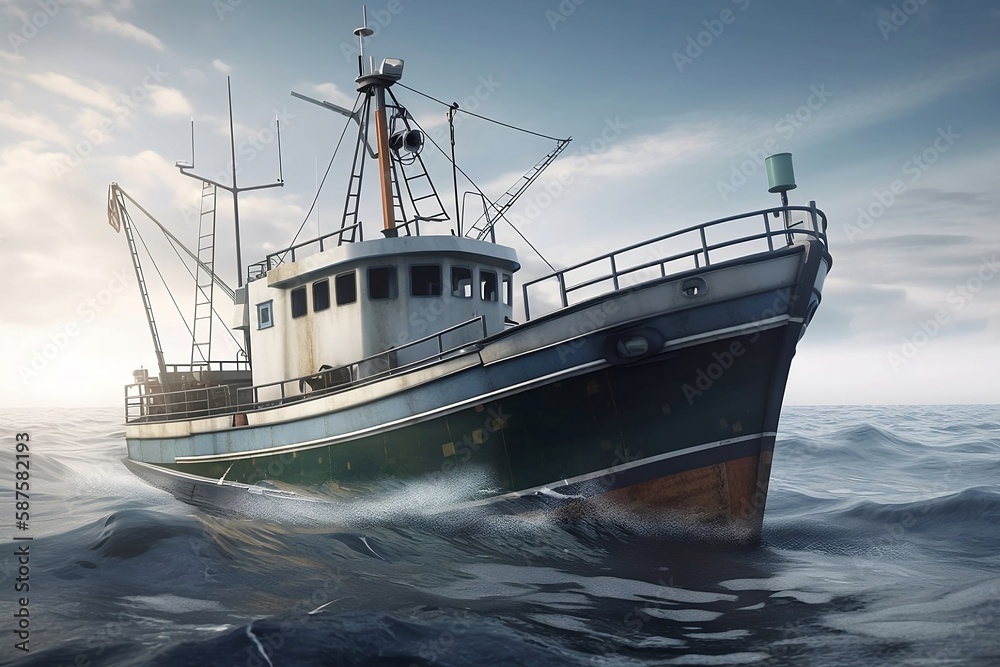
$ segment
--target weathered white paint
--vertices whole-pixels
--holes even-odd
[[[473,239],[449,236],[416,236],[373,240],[333,247],[274,267],[265,278],[249,283],[250,321],[254,385],[278,382],[315,373],[324,365],[335,368],[400,347],[479,316],[485,317],[487,335],[503,331],[505,317],[512,316],[512,305],[500,299],[503,276],[511,276],[519,267],[513,249]],[[412,296],[409,272],[414,265],[440,265],[442,284],[440,296]],[[388,266],[396,267],[396,298],[372,300],[369,292],[368,269]],[[472,273],[472,294],[468,299],[451,292],[451,270],[455,267],[467,267]],[[446,350],[483,337],[482,327],[471,325],[446,335],[441,342]],[[412,362],[437,352],[436,340],[394,353],[395,366]],[[353,272],[358,297],[355,302],[337,306],[336,278]],[[313,284],[325,279],[330,281],[330,308],[316,313],[313,301]],[[486,270],[497,275],[498,295],[496,302],[480,298],[479,279]],[[305,286],[307,297],[307,315],[291,318],[292,290]],[[272,300],[273,326],[261,330],[256,305]],[[258,400],[275,400],[282,394],[279,386],[262,389]],[[354,370],[362,376],[382,370],[377,359]],[[296,382],[285,386],[285,396],[300,393]]]

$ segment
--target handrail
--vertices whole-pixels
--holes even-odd
[[[126,385],[126,423],[142,419],[146,421],[162,421],[247,412],[308,398],[313,398],[369,383],[390,375],[411,371],[433,360],[439,360],[457,351],[469,347],[473,340],[445,350],[443,339],[446,335],[462,328],[478,323],[483,337],[487,336],[486,317],[481,315],[395,348],[371,355],[345,365],[301,376],[263,384],[235,388],[236,400],[233,402],[228,386],[224,385],[159,393],[141,393],[145,383]],[[397,366],[360,377],[361,366],[433,340],[437,343],[437,352],[420,358],[401,366]],[[287,393],[287,386],[299,388],[308,380],[315,380],[326,374],[330,379],[339,371],[348,370],[350,380],[308,392]],[[223,406],[191,409],[191,401],[202,400],[211,403],[210,391],[225,388],[225,400]],[[280,398],[260,401],[260,389],[279,387]],[[138,388],[139,394],[129,395],[129,388]],[[139,416],[131,416],[138,408]],[[248,392],[249,400],[243,401]],[[200,392],[204,392],[204,400],[200,396]]]
[[[669,233],[612,251],[524,283],[521,288],[526,321],[531,319],[530,308],[529,287],[554,278],[558,283],[561,307],[568,307],[569,293],[610,280],[613,287],[608,292],[620,289],[622,277],[657,266],[661,269],[661,277],[667,277],[666,264],[693,257],[695,269],[711,266],[712,260],[712,251],[766,239],[769,252],[775,250],[774,237],[784,236],[789,246],[794,236],[806,236],[815,238],[828,248],[826,215],[811,202],[809,206],[785,206],[765,209],[718,219]],[[689,250],[636,265],[620,266],[619,259],[626,253],[685,235],[698,233],[699,241]],[[762,217],[764,231],[710,244],[705,230],[730,222],[752,219]],[[772,230],[768,216],[778,217],[790,211],[801,211],[808,214],[806,219],[779,230]],[[566,279],[568,273],[607,262],[610,266],[610,271],[575,283]]]
[[[235,371],[246,371],[250,370],[250,362],[243,360],[212,360],[214,361],[188,363],[184,364],[165,364],[167,371],[175,373],[188,372],[210,371],[214,372]]]
[[[146,383],[125,385],[126,406],[125,412],[126,424],[140,420],[151,421],[162,421],[178,419],[190,419],[230,413],[232,404],[229,385],[218,385],[160,393],[146,393],[142,390],[147,387]],[[130,389],[135,391],[130,395]],[[139,415],[133,415],[136,410]]]
[[[345,233],[360,226],[360,222],[354,224],[329,233],[324,235],[280,250],[267,255],[264,261],[265,271],[272,269],[285,262],[284,256],[290,254],[292,262],[296,261],[296,251],[313,244],[318,243],[320,252],[324,252],[324,241],[335,236],[341,236]],[[272,258],[276,258],[281,255],[277,262],[272,262]]]
[[[809,206],[788,206],[771,208],[718,219],[669,233],[604,254],[524,283],[522,288],[526,321],[531,319],[528,288],[553,278],[557,281],[561,306],[569,307],[571,293],[609,281],[611,286],[606,293],[622,289],[622,278],[658,266],[661,279],[668,276],[667,264],[691,258],[695,269],[712,266],[713,252],[717,261],[719,250],[766,239],[768,253],[775,250],[774,237],[784,237],[786,245],[791,245],[796,237],[804,236],[816,239],[828,249],[827,217],[811,201]],[[145,384],[126,385],[126,422],[137,408],[142,419],[185,419],[216,414],[229,414],[267,408],[291,401],[317,397],[376,381],[388,375],[406,372],[469,347],[475,340],[445,350],[443,339],[448,334],[477,322],[481,325],[483,339],[488,335],[485,316],[478,316],[424,337],[336,368],[329,368],[299,377],[247,387],[236,387],[236,401],[232,401],[228,384],[163,393],[142,393]],[[624,254],[688,234],[698,234],[698,240],[688,250],[636,264],[621,261]],[[720,242],[709,243],[706,230],[730,222],[759,218],[763,221],[763,232],[738,235]],[[393,366],[392,358],[401,352],[433,340],[437,342],[437,351],[400,366]],[[290,252],[295,262],[295,250],[318,241],[322,252],[324,239],[343,234],[349,227],[269,255],[263,264],[269,267],[273,258]],[[606,262],[610,268],[606,273],[574,282],[566,276],[572,272]],[[362,367],[381,360],[387,360],[389,368],[362,376]],[[260,390],[279,386],[279,398],[260,401]],[[236,370],[245,370],[250,366],[245,362],[212,362],[224,371],[223,364],[234,364]],[[790,223],[788,214],[794,210],[809,214],[803,220]],[[769,216],[780,217],[786,222],[780,229],[772,229]],[[173,370],[203,368],[201,364],[175,364],[170,366]],[[221,405],[211,404],[223,389],[225,398]],[[308,392],[303,390],[306,383],[325,385]],[[129,396],[129,388],[139,388],[139,395]],[[335,383],[337,373],[350,379]],[[286,392],[287,385],[295,387],[298,391]],[[743,256],[760,252],[752,249]],[[249,391],[249,401],[241,400]]]

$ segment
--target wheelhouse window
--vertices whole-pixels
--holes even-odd
[[[350,272],[341,274],[336,276],[335,280],[336,302],[338,306],[356,302],[357,300],[357,284],[354,270]]]
[[[313,310],[317,312],[329,309],[331,304],[330,299],[330,287],[328,278],[312,284]]]
[[[483,301],[498,301],[498,294],[497,273],[490,271],[484,271],[480,270],[480,294]]]
[[[472,281],[473,277],[471,268],[459,266],[451,266],[451,292],[453,296],[463,298],[471,298],[473,294],[473,288]]]
[[[440,296],[442,292],[442,270],[440,265],[412,265],[410,269],[411,296]]]
[[[386,266],[382,267],[372,267],[368,269],[368,293],[369,299],[374,300],[394,299],[398,296],[396,267],[392,266]]]
[[[273,299],[262,303],[257,304],[257,315],[258,329],[264,329],[272,327],[274,325],[273,316]]]
[[[291,312],[292,318],[298,318],[306,315],[308,310],[307,303],[307,294],[305,285],[291,290]]]
[[[512,305],[513,301],[512,282],[512,276],[508,274],[503,274],[502,279],[502,300],[505,305]]]

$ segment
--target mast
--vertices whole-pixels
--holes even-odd
[[[243,192],[274,187],[284,187],[281,162],[280,125],[276,117],[276,131],[278,150],[279,173],[277,181],[273,183],[243,187],[239,187],[237,181],[237,173],[235,141],[231,87],[231,79],[227,75],[227,85],[231,149],[231,168],[232,186],[226,185],[209,178],[191,173],[194,166],[194,124],[192,119],[192,155],[190,163],[176,162],[175,164],[183,175],[194,178],[200,181],[231,192],[233,197],[233,206],[236,260],[237,264],[237,282],[238,288],[242,288],[244,284],[244,278],[242,260],[239,213],[239,194]],[[249,361],[251,340],[249,329],[244,334],[244,349]],[[198,346],[198,340],[193,339],[193,347]],[[213,237],[212,242],[214,247],[214,240],[215,228],[213,223]]]
[[[380,85],[373,85],[376,98],[375,115],[375,123],[377,146],[381,197],[383,212],[383,228],[382,233],[387,237],[392,237],[397,235],[393,206],[391,177],[390,172],[391,167],[390,160],[388,130],[388,125],[385,102],[385,87]]]
[[[192,158],[190,163],[180,162],[174,163],[183,175],[194,178],[204,183],[208,183],[232,193],[233,197],[234,222],[237,268],[237,280],[238,287],[243,287],[244,283],[243,275],[239,215],[239,194],[243,192],[274,187],[284,187],[281,170],[280,139],[280,126],[276,124],[276,130],[278,141],[279,176],[276,182],[239,188],[237,181],[237,174],[234,125],[230,77],[227,76],[227,84],[232,162],[231,167],[232,186],[226,185],[204,176],[200,176],[190,172],[194,167],[194,132],[192,119]]]
[[[391,163],[385,93],[390,86],[401,78],[403,63],[401,59],[386,58],[376,71],[373,58],[369,58],[368,70],[365,74],[364,49],[364,38],[372,35],[374,31],[367,26],[366,7],[363,7],[363,25],[353,32],[359,37],[360,47],[359,64],[358,91],[375,97],[375,121],[377,156],[383,217],[383,236],[394,237],[398,235],[394,213],[391,168]]]

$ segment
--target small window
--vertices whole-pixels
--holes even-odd
[[[353,303],[357,301],[357,285],[354,271],[338,275],[335,279],[336,301],[338,306]]]
[[[293,318],[298,318],[307,315],[307,295],[305,285],[291,290],[291,313]]]
[[[504,304],[508,305],[512,305],[513,301],[512,294],[512,276],[508,274],[503,274],[502,279],[502,299]]]
[[[272,308],[273,300],[268,301],[263,303],[257,304],[257,311],[258,329],[264,329],[272,327],[274,324],[272,315],[273,311]]]
[[[498,301],[497,280],[497,276],[495,272],[480,270],[480,294],[483,301]]]
[[[392,266],[387,266],[383,267],[372,267],[368,269],[368,291],[369,299],[376,300],[397,298],[398,293],[397,288],[397,278],[396,267]]]
[[[441,265],[414,265],[410,267],[411,289],[412,296],[440,296],[442,291],[441,270]]]
[[[463,298],[471,298],[473,294],[472,281],[472,271],[469,267],[453,266],[451,269],[451,292],[453,296]]]
[[[315,282],[312,286],[313,306],[314,313],[325,310],[330,307],[330,288],[328,279]]]

